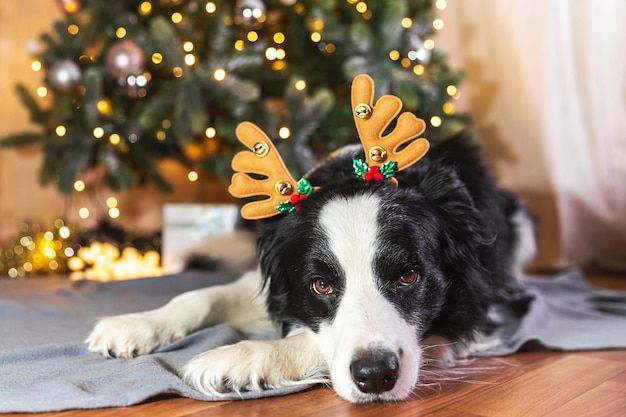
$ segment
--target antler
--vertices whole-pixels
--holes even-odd
[[[425,122],[409,112],[402,113],[397,120],[397,124],[393,131],[386,136],[382,136],[385,129],[398,114],[402,107],[402,102],[397,96],[385,95],[378,100],[375,106],[373,106],[374,91],[374,82],[371,77],[361,74],[354,79],[352,86],[352,104],[354,112],[354,119],[360,139],[364,148],[368,165],[380,166],[387,161],[395,161],[397,164],[396,171],[404,169],[415,163],[425,155],[429,148],[429,143],[426,139],[420,138],[413,141],[400,151],[396,151],[400,146],[423,133],[425,129]]]
[[[241,209],[241,213],[244,218],[251,220],[257,220],[280,214],[276,207],[288,198],[297,188],[297,182],[289,173],[283,161],[273,143],[261,129],[252,123],[243,121],[236,129],[237,138],[251,151],[241,151],[234,156],[231,165],[236,173],[232,176],[231,183],[228,190],[232,196],[240,198],[256,196],[267,196],[270,198],[246,203]],[[262,175],[268,177],[264,179],[252,178],[248,173]]]

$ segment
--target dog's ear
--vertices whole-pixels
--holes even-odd
[[[446,264],[468,267],[481,265],[477,258],[479,252],[483,246],[493,243],[496,237],[488,235],[488,230],[492,230],[484,225],[484,216],[481,216],[467,187],[453,166],[443,166],[438,169],[436,175],[426,174],[421,181],[420,190],[433,210],[438,214],[442,231],[441,241],[442,249],[442,256],[446,257]]]
[[[290,250],[287,246],[290,241],[284,235],[285,226],[290,230],[297,230],[292,228],[290,229],[288,224],[282,224],[293,222],[294,216],[280,216],[264,220],[260,230],[258,243],[259,262],[263,279],[263,285],[268,287],[269,291],[267,301],[268,310],[273,319],[282,329],[283,336],[289,331],[289,324],[285,321],[286,317],[281,317],[279,313],[287,311],[289,295],[291,290],[291,284],[289,278],[286,274],[291,266],[289,257],[284,255]]]

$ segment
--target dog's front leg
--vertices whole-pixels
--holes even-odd
[[[309,332],[304,332],[292,336],[275,340],[246,340],[233,345],[220,347],[201,354],[188,363],[183,370],[183,378],[190,385],[207,395],[220,396],[247,391],[257,391],[303,384],[326,382],[328,373],[326,362]]]
[[[153,310],[104,318],[99,320],[86,341],[90,350],[108,356],[127,358],[149,353],[186,335],[202,328],[221,323],[229,324],[242,331],[254,329],[255,332],[270,332],[274,330],[266,312],[264,295],[259,292],[261,285],[260,271],[249,272],[233,283],[191,291],[177,296],[164,306]]]

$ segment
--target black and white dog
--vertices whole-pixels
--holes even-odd
[[[206,352],[185,365],[183,379],[203,393],[215,395],[330,380],[335,391],[350,402],[393,401],[409,398],[420,377],[420,367],[433,350],[446,364],[498,342],[492,327],[491,308],[520,291],[516,279],[523,264],[535,255],[534,225],[516,197],[496,186],[478,151],[463,134],[435,146],[419,163],[396,174],[399,187],[387,181],[363,181],[354,176],[352,157],[363,157],[362,147],[346,147],[306,176],[313,185],[321,187],[302,203],[299,211],[262,221],[258,243],[260,267],[231,284],[184,293],[157,310],[100,319],[87,341],[91,350],[110,356],[125,358],[146,354],[203,327],[225,322],[244,331],[271,333],[278,328],[284,337],[265,341],[245,341]],[[425,351],[429,343],[440,347]]]

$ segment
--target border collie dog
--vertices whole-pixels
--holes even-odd
[[[317,189],[298,205],[299,210],[261,221],[258,243],[259,267],[231,284],[184,293],[157,310],[100,319],[87,341],[90,349],[108,356],[127,358],[147,353],[199,329],[222,322],[253,333],[280,331],[280,337],[268,340],[249,340],[205,352],[188,363],[183,370],[184,381],[210,396],[328,381],[339,395],[350,402],[396,401],[408,398],[418,382],[422,363],[435,359],[447,364],[499,342],[491,309],[521,291],[517,278],[523,264],[535,255],[534,225],[515,195],[497,187],[476,147],[464,133],[432,147],[424,159],[396,174],[397,185],[389,181],[365,181],[354,176],[353,159],[365,157],[362,146],[347,146],[305,176]]]

